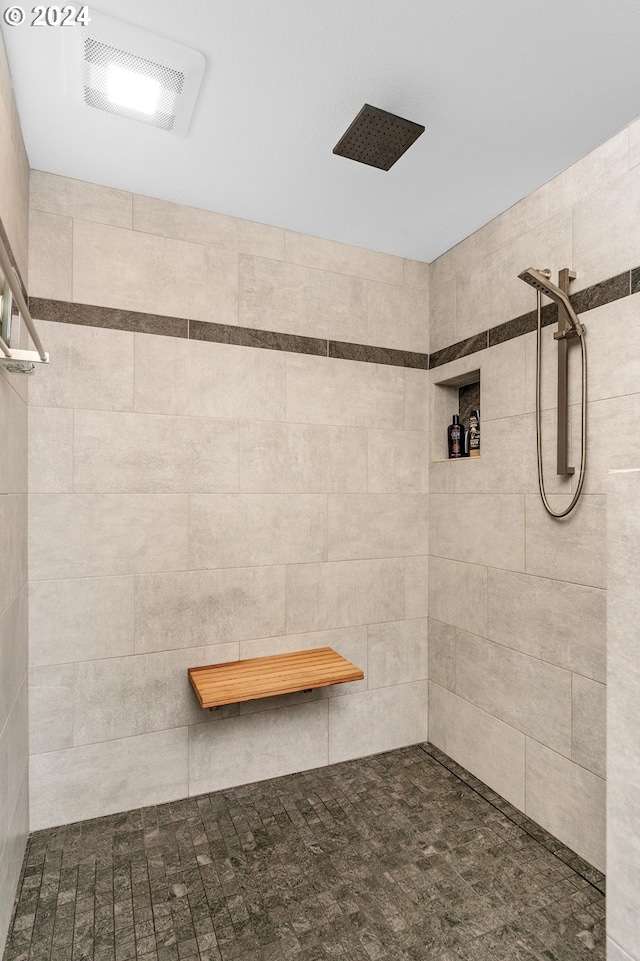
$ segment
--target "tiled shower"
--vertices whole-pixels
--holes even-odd
[[[4,58],[2,64],[0,215],[3,228],[52,363],[30,379],[0,371],[0,522],[5,547],[0,558],[0,941],[7,931],[28,833],[221,791],[428,742],[601,873],[608,859],[610,959],[636,961],[640,834],[629,830],[629,813],[637,803],[639,745],[625,729],[634,713],[638,670],[630,634],[637,629],[637,529],[639,445],[630,441],[640,420],[640,125],[637,121],[429,265],[29,169]],[[544,514],[537,489],[535,454],[535,340],[532,292],[516,276],[528,264],[575,269],[574,300],[589,333],[589,469],[580,507],[560,524]],[[330,645],[365,670],[364,681],[207,711],[197,704],[186,675],[189,667]],[[443,438],[462,383],[480,382],[482,456],[455,462],[443,455]],[[543,429],[553,434],[556,407],[552,328],[544,330]],[[571,368],[570,450],[579,455],[579,377]],[[552,502],[565,505],[576,482],[552,479]],[[607,671],[617,693],[607,708],[616,733],[606,735]],[[605,828],[607,770],[610,814]]]

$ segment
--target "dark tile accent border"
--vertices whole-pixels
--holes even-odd
[[[631,286],[630,293],[633,294],[640,292],[640,266],[635,268],[631,272]]]
[[[0,237],[7,251],[11,263],[15,270],[22,289],[23,295],[27,301],[27,292],[21,273],[14,255],[12,247],[2,219],[0,217]]]
[[[429,742],[424,742],[418,746],[460,780],[473,790],[510,820],[571,868],[602,894],[606,894],[606,879],[605,875],[579,856],[547,831],[503,798],[447,755]]]
[[[582,313],[625,297],[631,293],[631,272],[627,271],[580,291],[569,297],[576,313]]]
[[[489,346],[488,339],[489,331],[484,331],[480,333],[461,341],[436,351],[430,355],[430,360],[429,367],[434,368],[448,363],[452,361],[482,350]]]
[[[269,349],[322,356],[327,356],[328,346],[328,341],[323,339],[256,329],[191,320],[189,324],[189,338],[202,341],[230,344],[241,346]]]
[[[146,333],[183,338],[187,338],[189,333],[189,321],[185,319],[75,303],[31,297],[29,306],[33,319],[141,333]]]
[[[427,370],[429,366],[429,354],[344,342],[329,341],[329,357],[340,359],[352,360],[378,364],[397,366]]]

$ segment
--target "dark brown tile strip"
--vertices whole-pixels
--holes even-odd
[[[434,368],[484,349],[488,346],[488,337],[489,331],[484,331],[480,333],[461,341],[436,351],[430,355],[429,367]]]
[[[635,268],[631,272],[631,286],[630,293],[633,294],[640,292],[640,266]]]
[[[627,271],[580,291],[569,297],[576,313],[582,313],[630,295],[631,285],[631,272]]]
[[[537,324],[537,315],[535,310],[528,313],[512,319],[489,329],[489,346],[491,347],[505,342],[525,334],[536,330]]]
[[[255,329],[191,320],[189,324],[189,337],[196,340],[301,353],[319,356],[327,356],[328,340],[264,330]]]
[[[419,747],[494,807],[576,872],[604,895],[606,887],[606,876],[599,871],[526,815],[503,798],[430,742],[423,742]]]
[[[174,337],[187,338],[189,323],[187,319],[108,308],[39,298],[31,298],[29,307],[34,319],[105,328],[141,333],[148,333]]]
[[[329,357],[380,364],[428,370],[429,365],[429,355],[425,353],[414,352],[345,342],[329,341]]]
[[[2,219],[0,217],[0,237],[8,253],[9,259],[17,274],[22,290],[23,295],[27,300],[27,292],[21,273],[14,255],[12,247]]]

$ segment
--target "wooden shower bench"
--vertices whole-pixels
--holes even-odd
[[[328,686],[363,679],[364,672],[330,647],[314,649],[273,656],[261,657],[188,669],[189,678],[202,707],[212,709],[225,705]]]

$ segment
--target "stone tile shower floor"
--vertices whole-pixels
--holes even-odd
[[[425,744],[229,790],[37,832],[30,837],[5,961],[232,961],[388,961],[567,961],[604,958],[604,877],[430,744]]]

